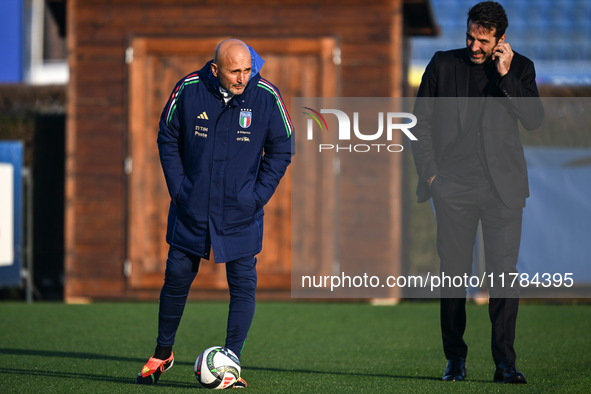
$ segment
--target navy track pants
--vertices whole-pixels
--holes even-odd
[[[170,246],[166,265],[165,280],[160,296],[157,344],[161,346],[170,346],[174,344],[175,338],[185,306],[190,287],[197,274],[201,258]],[[257,283],[256,259],[254,256],[239,259],[225,263],[227,280],[230,293],[230,301],[227,325],[227,333],[225,346],[231,350],[240,357],[255,311],[255,295]]]

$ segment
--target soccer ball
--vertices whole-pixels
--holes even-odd
[[[223,389],[232,387],[236,382],[240,376],[241,369],[238,358],[235,353],[228,349],[220,346],[215,346],[207,349],[200,354],[195,363],[194,370],[197,381],[206,388],[215,389]]]

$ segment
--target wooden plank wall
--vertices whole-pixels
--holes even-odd
[[[127,131],[127,67],[125,61],[125,50],[133,36],[188,36],[335,37],[340,42],[341,56],[338,95],[346,97],[370,97],[399,96],[402,91],[402,39],[401,18],[402,0],[327,0],[321,1],[299,0],[206,1],[182,0],[69,0],[68,5],[68,44],[70,64],[66,153],[66,224],[65,299],[71,301],[87,298],[134,298],[134,294],[126,288],[123,267],[126,254],[126,177],[124,171]],[[355,225],[355,217],[347,216],[363,198],[364,191],[359,187],[359,180],[351,178],[340,185],[340,194],[347,197],[340,214]],[[384,239],[370,234],[368,240],[381,256],[387,255],[396,260],[399,249],[400,229],[385,228],[387,235]],[[399,164],[393,163],[398,169],[387,175],[393,180],[386,191],[386,199],[397,194],[396,187],[399,177]],[[347,248],[347,237],[363,236],[354,232],[342,235],[342,256],[353,255],[355,259],[364,259]],[[383,204],[390,205],[390,219],[399,220],[400,208],[396,199],[388,199]],[[157,293],[143,295],[154,298]],[[384,215],[383,211],[374,213]]]

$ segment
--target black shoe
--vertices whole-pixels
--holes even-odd
[[[462,381],[466,378],[467,374],[467,370],[465,364],[465,358],[460,358],[452,360],[448,360],[447,366],[444,375],[442,379],[445,381]]]
[[[513,364],[500,363],[496,368],[494,376],[494,382],[505,383],[519,383],[526,384],[526,379],[524,374],[517,370],[516,366]]]

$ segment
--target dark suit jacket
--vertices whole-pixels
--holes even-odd
[[[502,200],[509,207],[516,208],[525,206],[525,200],[529,195],[526,165],[518,130],[518,120],[528,130],[539,127],[543,120],[544,112],[535,81],[535,69],[532,61],[515,52],[509,71],[498,83],[485,100],[482,122],[482,134],[486,161],[492,181]],[[435,53],[426,69],[418,93],[414,112],[419,123],[411,130],[419,140],[412,143],[413,156],[419,176],[417,192],[419,203],[428,200],[431,194],[427,179],[437,174],[439,166],[462,137],[467,117],[469,95],[470,61],[467,48]]]

